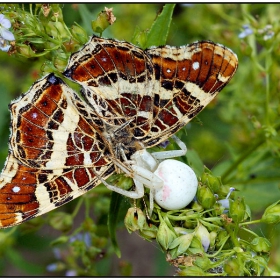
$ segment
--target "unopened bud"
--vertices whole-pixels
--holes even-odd
[[[178,274],[180,276],[187,276],[196,277],[203,276],[207,275],[205,273],[200,267],[196,266],[191,266],[179,271]]]
[[[227,250],[227,247],[225,248],[224,243],[226,238],[227,240],[228,238],[228,234],[225,230],[221,230],[223,231],[218,232],[216,239],[216,246],[218,250],[221,246],[224,246],[225,250],[226,248]]]
[[[64,24],[58,21],[54,22],[53,21],[49,21],[46,27],[46,30],[49,35],[54,38],[70,39],[68,38],[70,37],[68,32],[65,28]]]
[[[124,223],[126,227],[129,232],[130,233],[137,230],[142,230],[146,221],[146,217],[142,211],[141,209],[132,207],[128,209],[128,210],[124,220]]]
[[[203,205],[201,205],[196,201],[194,201],[191,206],[191,208],[197,212],[200,212],[204,210],[202,206]]]
[[[254,251],[263,253],[267,253],[270,252],[271,248],[271,244],[268,239],[261,237],[255,237],[251,242],[251,247]]]
[[[204,270],[205,271],[206,271],[210,268],[211,264],[211,262],[207,256],[203,255],[202,256],[198,256],[196,257],[194,262],[193,263],[197,266]]]
[[[280,200],[275,203],[266,208],[266,209],[261,219],[262,222],[269,224],[276,224],[280,222]]]
[[[214,248],[216,240],[217,234],[217,232],[215,231],[211,231],[210,234],[210,248]]]
[[[55,21],[58,21],[63,22],[63,15],[62,11],[60,7],[60,4],[50,4],[51,8],[52,8],[53,14],[52,13],[53,18],[51,18]]]
[[[60,53],[54,57],[53,62],[54,66],[60,71],[62,72],[65,68],[67,65],[68,60],[65,55],[64,53]]]
[[[181,255],[186,252],[186,251],[189,247],[192,241],[194,234],[195,233],[187,233],[189,234],[182,235],[178,237],[173,240],[169,247],[169,249],[173,249],[177,247],[177,256]]]
[[[105,10],[99,13],[99,14],[96,20],[94,20],[91,22],[92,30],[97,33],[102,34],[104,30],[116,20],[112,12],[112,9],[105,8]]]
[[[237,259],[238,258],[232,258],[224,264],[224,270],[227,274],[227,276],[243,276],[244,273],[242,267],[240,267],[240,265]]]
[[[204,209],[208,209],[212,208],[216,201],[216,199],[213,193],[209,187],[205,185],[198,187],[197,196],[198,203],[202,205]]]
[[[210,244],[210,235],[207,229],[201,224],[199,224],[195,232],[195,236],[197,236],[199,240],[200,240],[205,252],[207,252],[208,249]]]
[[[160,224],[159,229],[157,233],[157,237],[156,238],[158,243],[166,250],[168,249],[170,245],[176,237],[176,235],[168,226],[164,220],[162,220]]]
[[[218,193],[222,184],[221,183],[221,179],[220,177],[216,177],[211,174],[212,173],[204,172],[201,178],[201,182],[206,185],[211,189],[213,193]]]
[[[158,228],[155,225],[151,224],[153,225],[148,225],[148,223],[145,223],[143,229],[139,231],[139,234],[144,238],[147,240],[155,239],[157,235]]]
[[[86,31],[80,26],[77,24],[76,24],[71,27],[71,34],[73,35],[74,39],[78,41],[81,45],[86,43],[89,39],[89,38]]]
[[[36,55],[34,51],[33,51],[29,45],[19,44],[18,44],[17,48],[17,52],[21,55],[27,58],[35,57]]]
[[[230,216],[234,222],[238,223],[244,220],[244,218],[246,211],[246,206],[243,198],[239,198],[233,201],[230,201],[230,203],[229,212]]]

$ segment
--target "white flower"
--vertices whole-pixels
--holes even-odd
[[[223,206],[222,207],[226,208],[224,209],[229,209],[229,198],[232,192],[235,191],[235,188],[231,187],[228,194],[227,195],[225,199],[220,200],[216,201]],[[229,211],[225,210],[224,213],[228,212]]]
[[[210,235],[208,230],[201,224],[199,224],[196,230],[196,232],[195,234],[201,242],[205,252],[207,252],[210,245]]]
[[[249,25],[245,24],[247,25],[244,25],[242,26],[244,30],[244,31],[239,34],[238,37],[242,39],[252,34],[253,34],[253,30],[251,29]]]
[[[6,17],[2,14],[0,14],[0,35],[4,40],[13,41],[15,40],[13,33],[8,30],[11,26],[11,24],[9,20],[5,18]]]
[[[263,35],[263,38],[265,41],[271,39],[275,34],[273,30],[272,31],[273,26],[271,25],[266,25],[263,29],[259,29],[258,32],[259,34]]]
[[[0,14],[0,50],[6,52],[9,50],[10,46],[8,42],[9,41],[14,41],[15,39],[13,33],[8,30],[11,26],[11,22],[2,14]]]
[[[9,50],[10,46],[11,45],[7,44],[7,41],[0,37],[0,50],[5,51],[3,52],[7,52]]]

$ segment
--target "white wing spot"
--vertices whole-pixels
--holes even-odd
[[[195,61],[197,62],[195,62],[192,64],[192,68],[195,70],[199,69],[200,65],[199,62]]]
[[[35,119],[39,116],[38,115],[35,111],[33,114],[32,112],[32,118]]]
[[[171,73],[171,70],[169,69],[166,70],[167,73]]]
[[[12,189],[13,192],[16,193],[20,191],[20,187],[16,186],[15,185]]]

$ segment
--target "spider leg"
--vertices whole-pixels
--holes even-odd
[[[155,159],[160,160],[182,156],[183,156],[186,154],[187,150],[187,148],[184,142],[181,141],[177,136],[173,135],[171,137],[178,145],[181,149],[181,150],[164,151],[151,153],[151,154]]]

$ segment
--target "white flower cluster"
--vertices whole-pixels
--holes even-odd
[[[2,14],[0,14],[0,50],[6,52],[9,50],[10,46],[9,41],[14,41],[15,39],[13,33],[8,30],[11,26],[11,22]]]

